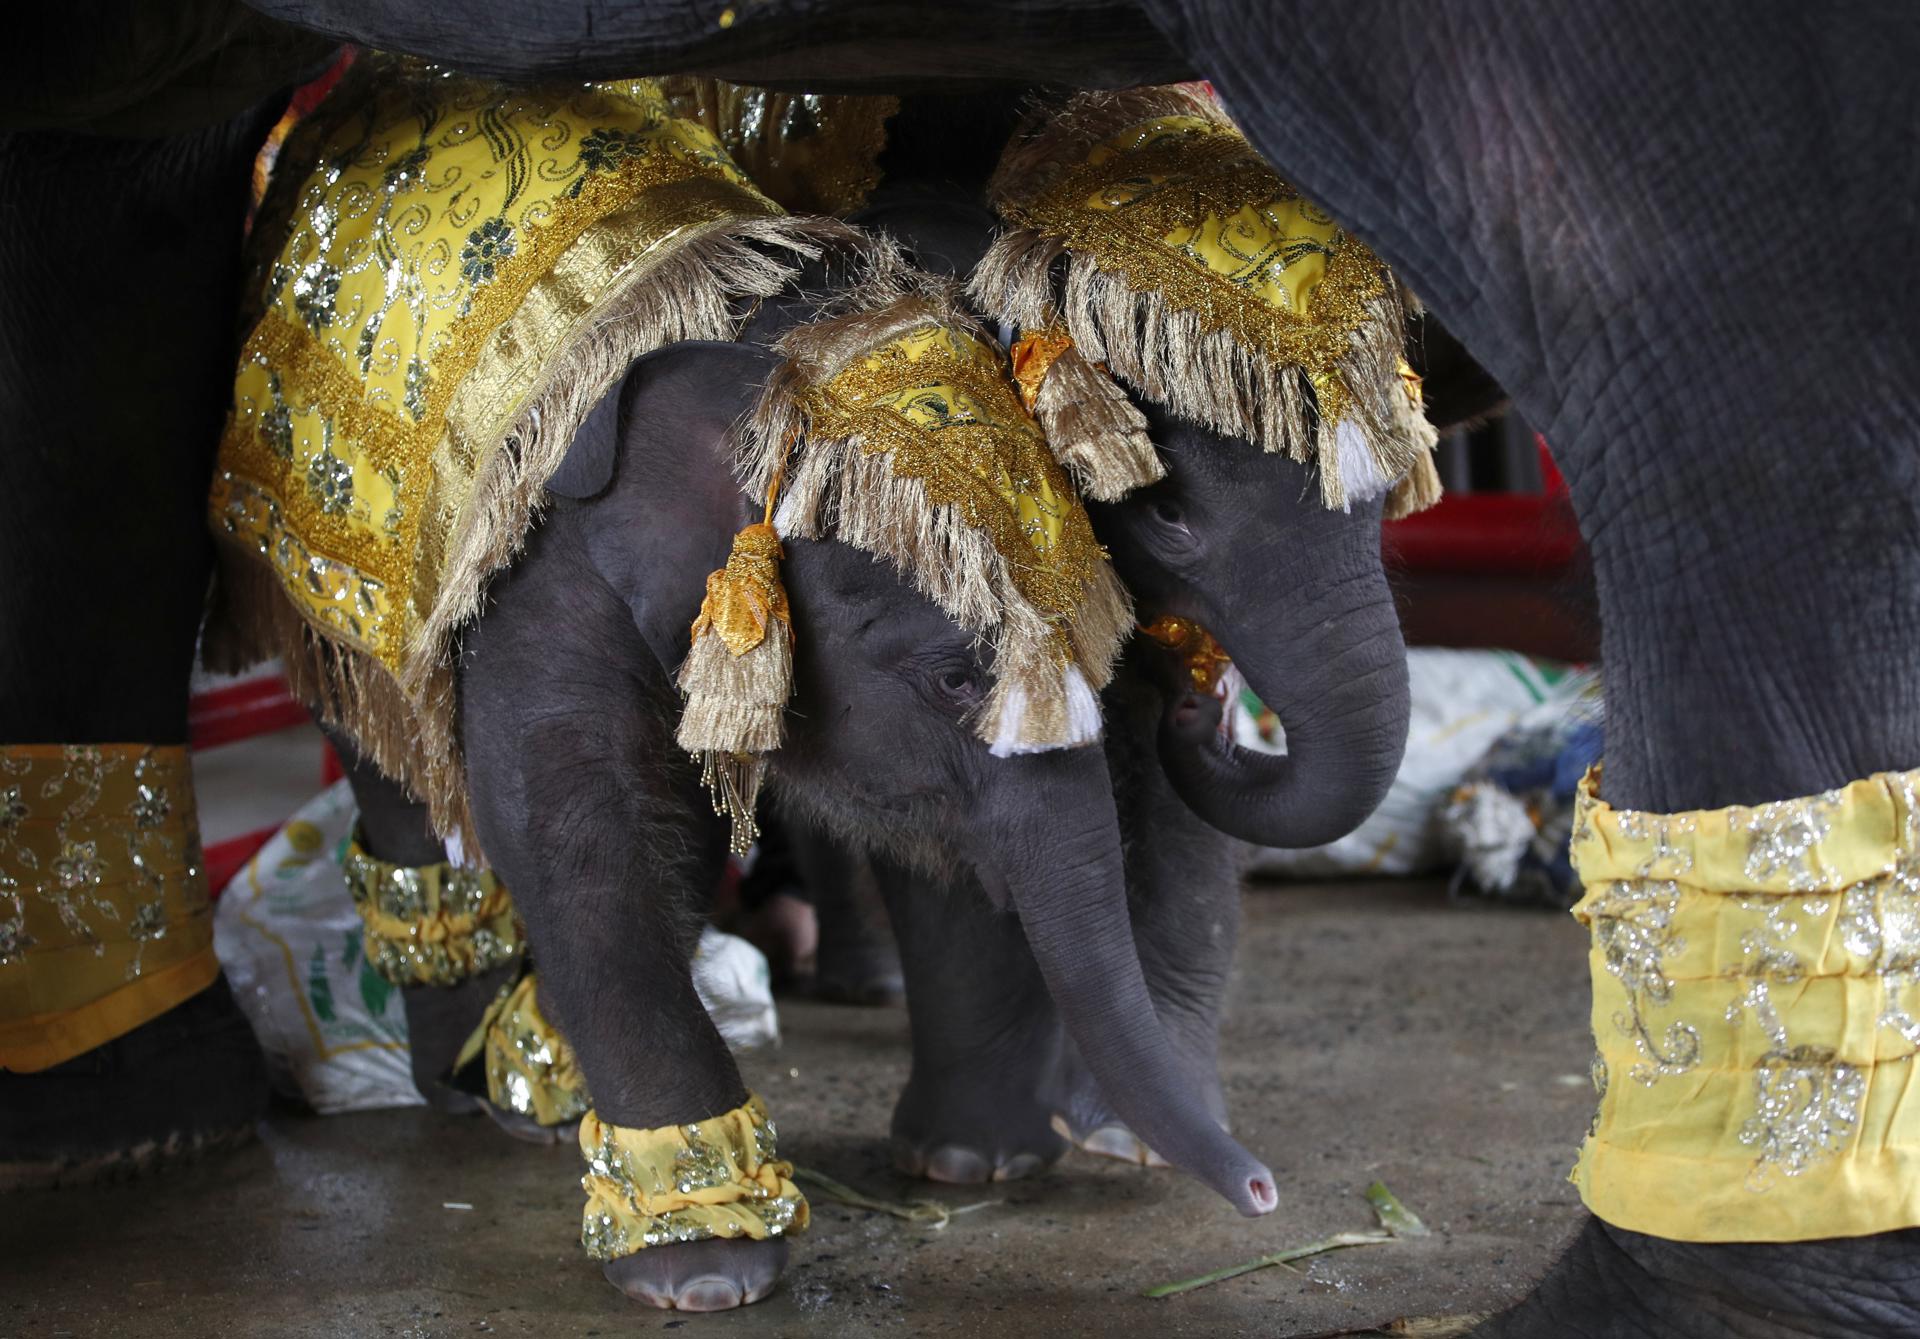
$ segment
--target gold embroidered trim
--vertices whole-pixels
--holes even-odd
[[[1673,814],[1614,811],[1598,798],[1598,768],[1580,786],[1570,852],[1587,892],[1573,914],[1590,927],[1598,1111],[1574,1176],[1592,1212],[1618,1226],[1678,1240],[1785,1241],[1868,1234],[1920,1225],[1920,1101],[1910,1099],[1920,1047],[1920,772],[1881,774],[1823,794],[1756,806]]]
[[[801,1232],[809,1222],[808,1202],[792,1180],[792,1164],[778,1158],[775,1129],[759,1096],[750,1094],[744,1106],[698,1122],[644,1131],[603,1124],[594,1111],[582,1118],[578,1141],[589,1168],[581,1183],[587,1194],[581,1241],[590,1257],[604,1261],[628,1255],[648,1247],[714,1238],[768,1239]]]
[[[219,971],[213,954],[210,900],[201,859],[194,794],[185,747],[142,744],[0,745],[0,1068],[29,1072],[52,1066],[122,1035],[210,985]]]
[[[489,870],[473,872],[445,862],[419,867],[400,866],[367,854],[356,831],[350,836],[343,862],[346,884],[364,924],[363,947],[368,963],[385,979],[400,986],[451,986],[510,961],[521,945],[522,935],[507,891]]]

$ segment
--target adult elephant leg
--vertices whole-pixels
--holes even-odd
[[[1596,563],[1607,686],[1607,747],[1600,796],[1612,809],[1671,815],[1819,796],[1861,778],[1920,766],[1920,631],[1911,606],[1920,578],[1920,405],[1909,339],[1902,384],[1864,390],[1837,431],[1789,408],[1775,424],[1744,421],[1737,388],[1707,382],[1670,393],[1694,402],[1659,444],[1624,436],[1605,449],[1579,444],[1561,453]],[[1920,1334],[1920,1230],[1899,1230],[1804,1241],[1759,1222],[1757,1195],[1710,1241],[1675,1240],[1593,1218],[1532,1296],[1480,1332],[1495,1339],[1574,1331],[1614,1339],[1726,1333],[1743,1336]],[[1817,1173],[1834,1159],[1880,1157],[1870,1178],[1911,1204],[1913,1153],[1905,1121],[1877,1130],[1897,1152],[1877,1153],[1853,1140],[1871,1105],[1817,1085],[1848,1082],[1845,1064],[1806,1071],[1813,1088],[1782,1110],[1768,1110],[1763,1064],[1749,1057],[1727,1139],[1746,1146],[1712,1147],[1735,1183],[1789,1156],[1796,1171]],[[1746,972],[1785,1001],[1804,967],[1796,959],[1770,963],[1733,944],[1740,924],[1722,911],[1720,969]],[[1779,1020],[1750,1016],[1742,1029],[1774,1028],[1772,1056],[1809,1055],[1829,1040],[1813,1020],[1784,1006]],[[1731,1045],[1724,1017],[1692,1013],[1679,995],[1656,1024],[1698,1025],[1712,1049]],[[1912,1060],[1876,1063],[1861,1074],[1869,1091],[1900,1085]],[[1823,1219],[1875,1222],[1873,1210],[1849,1214],[1838,1183],[1820,1208]],[[1914,851],[1881,838],[1885,861],[1910,869]],[[1820,901],[1794,899],[1795,916],[1819,917]],[[1655,1079],[1664,1086],[1695,1081],[1695,1070]],[[1868,1033],[1897,1038],[1884,1019],[1867,1021]],[[1772,943],[1759,915],[1745,932]],[[1629,1073],[1613,1072],[1610,1084],[1637,1088]],[[1632,1136],[1659,1150],[1662,1137],[1642,1131]],[[1807,460],[1803,444],[1821,439],[1818,460]],[[1698,820],[1667,820],[1669,832]]]
[[[1064,1036],[1045,985],[1013,913],[993,906],[972,879],[956,884],[919,875],[878,861],[875,870],[900,949],[912,1031],[912,1070],[892,1117],[894,1161],[903,1172],[945,1182],[967,1183],[1013,1179],[1035,1173],[1058,1159],[1067,1146],[1051,1128],[1044,1090],[1061,1056]]]
[[[600,1123],[634,1131],[683,1126],[738,1109],[749,1100],[740,1073],[693,987],[690,964],[710,895],[725,856],[725,835],[673,735],[678,695],[640,638],[628,608],[594,573],[561,524],[547,522],[511,573],[493,583],[488,610],[468,639],[461,681],[461,730],[478,834],[492,867],[511,890],[539,963],[539,1008],[572,1044]],[[787,1257],[785,1240],[684,1240],[641,1248],[605,1262],[606,1278],[638,1301],[702,1312],[750,1303],[770,1292]]]
[[[1419,11],[1382,0],[1330,9],[1244,0],[1145,0],[1171,39],[1203,66],[1261,152],[1393,265],[1545,432],[1565,468],[1596,571],[1609,699],[1603,801],[1658,817],[1791,800],[1920,763],[1920,633],[1911,593],[1920,586],[1920,346],[1910,314],[1920,297],[1913,209],[1920,173],[1907,132],[1920,114],[1920,32],[1900,5],[1866,6],[1842,26],[1803,10],[1704,0],[1680,10],[1651,4]],[[1718,1222],[1700,1224],[1690,1198],[1649,1177],[1668,1226],[1589,1221],[1573,1249],[1523,1305],[1485,1330],[1499,1336],[1883,1335],[1920,1333],[1920,1188],[1912,1127],[1873,1104],[1907,1088],[1907,1045],[1876,998],[1897,958],[1849,960],[1860,1030],[1845,1043],[1871,1070],[1835,1071],[1820,1052],[1838,1041],[1816,1018],[1784,1011],[1785,1047],[1773,1047],[1766,1017],[1743,1009],[1744,1052],[1729,1041],[1727,1007],[1647,1010],[1655,1044],[1693,1029],[1746,1084],[1732,1101],[1696,1107],[1713,1067],[1643,1075],[1673,1111],[1630,1135],[1684,1169],[1687,1129],[1716,1131]],[[1689,967],[1795,998],[1776,964],[1743,961],[1743,942],[1779,946],[1738,904],[1681,937],[1714,955]],[[1776,242],[1817,217],[1825,249],[1847,260],[1783,291]],[[1790,1102],[1755,1060],[1794,1067],[1808,1086]],[[1796,1150],[1805,1158],[1742,1202],[1746,1181]],[[1657,894],[1630,864],[1621,878],[1627,897]],[[1720,883],[1745,863],[1721,839]],[[1910,862],[1883,826],[1878,859]],[[1775,899],[1813,926],[1805,898]],[[1642,1084],[1615,1071],[1609,1099]],[[1866,1083],[1857,1120],[1845,1096]],[[1595,990],[1622,988],[1602,967]],[[1684,1069],[1686,1047],[1661,1052]]]
[[[1126,876],[1135,943],[1155,1011],[1206,1110],[1224,1129],[1229,1121],[1217,1063],[1220,1019],[1238,937],[1244,845],[1202,822],[1186,804],[1159,766],[1156,739],[1166,701],[1142,659],[1162,653],[1136,639],[1104,696],[1112,771],[1123,782],[1119,802],[1122,831],[1130,836],[1126,849]],[[1052,1096],[1053,1109],[1072,1143],[1086,1152],[1147,1165],[1166,1165],[1126,1127],[1069,1043]]]
[[[482,1085],[454,1083],[453,1064],[514,967],[503,963],[447,984],[427,984],[406,980],[399,982],[407,1023],[410,1064],[415,1085],[432,1108],[453,1116],[487,1112],[510,1134],[531,1142],[552,1143],[555,1131],[485,1101]],[[323,728],[341,760],[358,809],[357,840],[361,850],[379,862],[410,869],[439,865],[447,860],[446,849],[431,827],[426,805],[359,755],[348,737],[336,729]]]
[[[55,820],[16,765],[36,746],[102,746],[120,778],[147,745],[172,754],[179,784],[149,817],[185,853],[196,843],[185,763],[189,672],[212,559],[204,519],[208,474],[231,379],[241,231],[251,159],[270,117],[251,112],[202,130],[143,140],[50,132],[0,134],[0,520],[0,750],[21,804]],[[170,939],[149,945],[137,980],[112,970],[98,997],[62,1008],[69,1021],[88,1008],[91,1042],[28,1037],[52,1010],[34,1000],[69,994],[66,975],[84,952],[53,960],[71,925],[32,923],[61,896],[48,859],[26,869],[14,857],[33,841],[26,824],[9,823],[0,868],[0,1026],[7,1040],[0,1076],[0,1181],[83,1179],[247,1135],[266,1104],[265,1067],[249,1028],[212,964],[206,892],[191,870],[159,902]],[[80,865],[74,904],[109,955],[126,950],[135,905],[105,905],[139,882],[124,853],[139,836],[121,797],[89,836],[100,863]],[[197,938],[204,947],[165,977],[153,969]]]

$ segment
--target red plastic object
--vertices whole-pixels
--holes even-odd
[[[1383,525],[1383,553],[1390,564],[1411,570],[1489,573],[1549,573],[1571,566],[1580,552],[1581,540],[1564,481],[1544,443],[1539,441],[1543,493],[1469,493],[1448,495],[1427,511]]]
[[[278,830],[278,824],[269,826],[215,844],[203,852],[203,865],[212,896],[216,901],[228,884]]]
[[[284,681],[277,676],[247,680],[193,695],[190,703],[189,726],[189,748],[203,750],[307,723],[310,719],[307,709],[288,694]]]

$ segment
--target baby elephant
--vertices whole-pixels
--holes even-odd
[[[790,221],[742,178],[712,137],[672,117],[648,84],[507,92],[377,59],[363,64],[287,151],[314,172],[277,192],[291,222],[267,224],[266,308],[244,352],[211,511],[227,551],[213,642],[231,658],[281,653],[296,684],[366,760],[409,786],[511,893],[540,966],[537,1005],[570,1040],[593,1108],[581,1119],[589,1196],[582,1240],[619,1287],[654,1304],[712,1310],[764,1296],[807,1214],[762,1105],[746,1089],[690,982],[688,955],[728,841],[719,808],[745,841],[763,774],[875,850],[962,868],[1019,917],[1040,975],[1087,1065],[1133,1131],[1251,1215],[1274,1207],[1272,1174],[1187,1100],[1185,1071],[1156,1020],[1128,923],[1113,781],[1099,747],[1099,698],[1132,614],[1073,490],[1005,373],[1004,356],[945,287],[843,226]],[[378,893],[427,916],[412,952],[430,970],[455,944],[477,962],[495,949],[471,926],[497,909],[498,886],[453,878],[423,883],[391,870]],[[794,256],[834,257],[801,294]],[[741,341],[741,312],[765,304]]]

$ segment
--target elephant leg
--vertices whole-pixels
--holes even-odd
[[[1063,1030],[1016,916],[991,906],[977,886],[948,884],[875,861],[876,874],[900,950],[912,1035],[912,1071],[891,1118],[894,1161],[901,1171],[942,1182],[969,1183],[1020,1178],[1052,1165],[1065,1151],[1066,1145],[1050,1126],[1045,1090],[1065,1043]]]
[[[516,971],[509,962],[466,976],[452,984],[399,983],[407,1021],[410,1062],[415,1086],[433,1109],[452,1115],[486,1113],[510,1135],[533,1143],[555,1143],[558,1127],[549,1127],[485,1100],[483,1086],[467,1075],[454,1076],[454,1064],[492,1001]],[[358,838],[362,850],[380,861],[412,869],[446,862],[446,849],[432,828],[425,805],[359,755],[349,738],[337,729],[322,726],[343,764],[358,809]]]
[[[808,825],[797,825],[789,829],[794,861],[811,898],[818,926],[814,992],[817,998],[831,1002],[870,1006],[902,1003],[905,989],[899,955],[871,864]]]
[[[677,695],[635,631],[629,611],[595,575],[553,554],[563,544],[545,530],[536,533],[520,566],[492,586],[490,609],[467,639],[461,686],[461,729],[478,837],[495,872],[510,889],[541,967],[537,988],[539,1008],[572,1045],[600,1123],[632,1130],[684,1126],[743,1107],[749,1096],[731,1055],[694,989],[690,964],[710,897],[725,859],[726,836],[672,732]],[[713,1311],[756,1301],[771,1291],[787,1258],[787,1242],[776,1235],[765,1240],[708,1239],[649,1246],[604,1262],[605,1277],[632,1298],[663,1308]]]
[[[105,887],[129,894],[144,878],[123,856],[146,837],[126,817],[126,796],[101,806],[81,840],[101,856],[77,902],[64,904],[27,827],[0,820],[0,1183],[70,1183],[139,1169],[173,1156],[249,1137],[267,1099],[265,1062],[213,959],[206,887],[189,852],[197,842],[185,757],[190,669],[212,561],[204,514],[212,452],[230,386],[240,238],[251,158],[272,116],[249,113],[200,130],[137,140],[47,131],[0,134],[0,457],[0,766],[0,795],[13,788],[43,835],[55,832],[29,754],[58,757],[44,746],[90,746],[109,756],[111,785],[125,780],[147,746],[164,753],[172,776],[158,827],[185,859],[166,898],[122,904]],[[53,913],[74,906],[99,954],[70,951],[75,928]],[[104,976],[95,996],[73,998],[86,972]],[[128,936],[137,922],[150,931],[138,946]],[[161,909],[165,924],[131,919]]]

